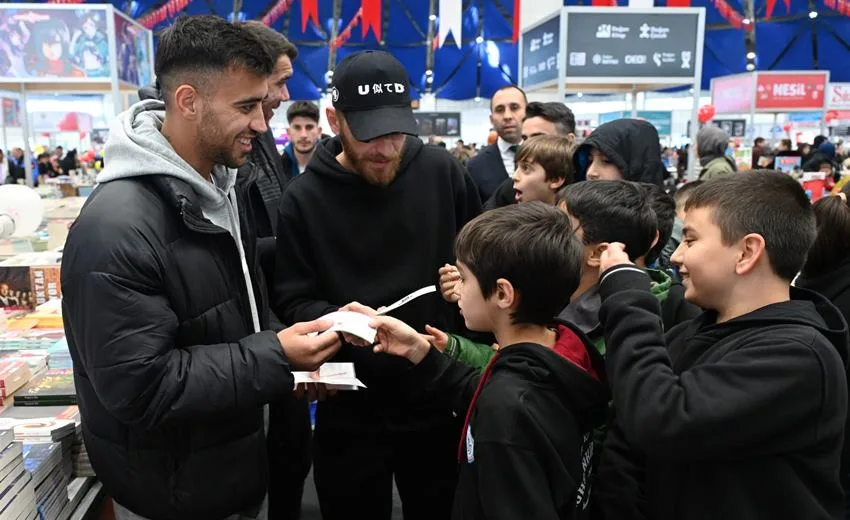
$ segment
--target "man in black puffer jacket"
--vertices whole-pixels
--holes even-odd
[[[313,370],[340,347],[335,333],[308,335],[328,328],[329,322],[298,324],[279,333],[269,330],[267,297],[256,251],[256,232],[251,207],[244,192],[235,188],[236,169],[246,163],[253,138],[266,130],[261,104],[268,91],[267,79],[274,63],[259,41],[246,30],[211,16],[181,18],[162,34],[155,63],[163,100],[144,100],[119,116],[106,147],[107,167],[70,232],[64,252],[62,275],[65,328],[73,360],[85,441],[94,468],[115,503],[117,520],[145,518],[175,519],[265,518],[264,498],[268,489],[264,405],[293,390],[292,370]]]

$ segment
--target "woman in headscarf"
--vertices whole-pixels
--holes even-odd
[[[721,129],[714,126],[706,126],[698,132],[696,140],[696,151],[702,170],[699,176],[699,180],[705,181],[728,174],[737,172],[737,167],[734,161],[725,154],[729,144],[729,136]]]

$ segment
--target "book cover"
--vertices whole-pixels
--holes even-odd
[[[0,359],[0,397],[5,398],[9,396],[27,383],[32,376],[29,364],[25,361]]]
[[[76,404],[76,395],[73,375],[73,371],[68,369],[57,369],[55,370],[49,370],[42,376],[30,382],[14,396],[14,403],[31,401],[44,402],[48,402],[52,405],[66,404],[71,405]]]

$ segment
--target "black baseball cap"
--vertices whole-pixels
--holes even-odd
[[[385,135],[401,133],[415,136],[418,135],[418,126],[411,107],[410,86],[405,68],[397,59],[387,52],[370,50],[356,53],[345,58],[335,69],[331,89],[333,106],[342,111],[354,137],[359,141],[368,141]]]

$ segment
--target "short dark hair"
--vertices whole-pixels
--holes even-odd
[[[573,230],[569,218],[556,208],[536,201],[494,209],[482,214],[465,225],[458,235],[455,244],[455,254],[458,261],[465,264],[478,281],[484,298],[489,298],[496,289],[497,280],[503,278],[510,281],[519,296],[519,303],[511,318],[514,324],[550,325],[555,317],[568,303],[580,282],[582,258],[582,247]]]
[[[823,275],[832,271],[850,255],[850,207],[846,201],[838,196],[825,196],[813,204],[813,211],[816,219],[817,233],[815,240],[810,249],[805,263],[802,269],[802,275],[811,278]],[[846,185],[840,190],[846,197],[850,189],[850,185]]]
[[[493,107],[492,101],[496,94],[503,91],[511,89],[517,90],[522,94],[524,102],[527,107],[528,101],[526,93],[523,89],[516,85],[507,85],[495,91],[492,96],[490,102],[490,109],[492,113]]]
[[[287,108],[287,121],[291,124],[293,119],[297,117],[303,117],[311,119],[318,123],[319,123],[320,119],[319,109],[317,105],[311,102],[305,101],[295,101]]]
[[[782,279],[790,282],[795,277],[805,261],[810,247],[816,236],[815,218],[811,203],[799,182],[783,172],[767,170],[757,170],[751,173],[724,176],[704,183],[694,190],[684,207],[686,211],[702,208],[712,208],[712,219],[720,229],[722,242],[728,246],[752,232],[763,236],[769,262],[775,274]]]
[[[559,192],[558,205],[564,204],[566,211],[579,222],[585,245],[616,242],[623,243],[630,259],[634,260],[648,253],[652,245],[657,228],[656,218],[644,189],[637,183],[621,180],[596,180],[575,183],[567,186]]]
[[[297,49],[284,35],[256,20],[245,22],[241,25],[263,44],[266,48],[266,50],[275,63],[282,56],[288,56],[291,60],[295,60],[298,54]]]
[[[554,181],[560,179],[565,179],[565,183],[571,183],[575,175],[572,159],[573,148],[569,140],[565,137],[558,135],[541,135],[526,139],[516,152],[515,161],[516,165],[526,162],[535,162],[544,169],[546,181]]]
[[[559,134],[564,135],[571,133],[575,133],[576,127],[576,122],[574,114],[567,106],[562,103],[554,102],[532,102],[527,104],[525,120],[535,117],[540,117],[549,122],[555,124]]]
[[[765,138],[761,137],[758,137],[754,139],[754,146],[757,146],[765,142]]]
[[[674,195],[675,204],[677,209],[684,209],[684,206],[692,191],[703,183],[704,181],[696,180],[685,183],[677,189]]]
[[[673,198],[668,194],[660,186],[649,183],[639,183],[645,191],[652,209],[655,215],[658,238],[655,244],[649,251],[646,256],[645,261],[648,266],[654,264],[671,238],[676,214],[676,204]]]
[[[201,88],[198,83],[218,83],[213,75],[224,71],[231,67],[239,67],[259,76],[268,76],[273,70],[275,62],[259,39],[243,27],[229,23],[223,19],[213,15],[179,16],[173,24],[160,33],[155,63],[155,73],[166,104],[168,104],[170,96],[180,84],[187,81],[187,75],[195,75],[196,87]]]

